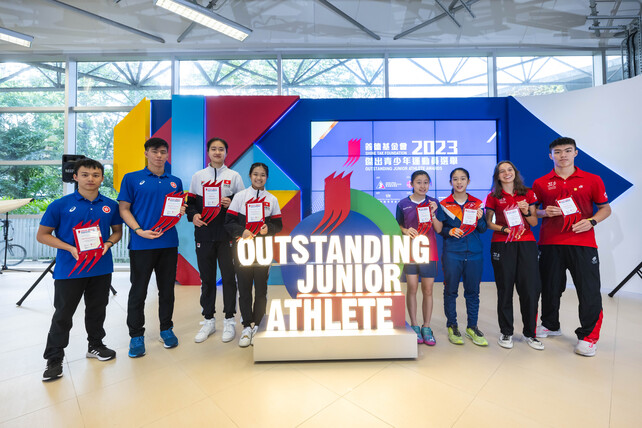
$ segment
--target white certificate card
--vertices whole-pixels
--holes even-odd
[[[475,209],[470,209],[466,208],[464,210],[462,224],[465,225],[472,225],[476,224],[477,218],[477,210]]]
[[[101,244],[101,235],[99,227],[95,226],[96,227],[91,227],[76,229],[75,231],[79,248],[77,249],[82,252],[99,248]]]
[[[561,199],[557,201],[560,208],[561,208],[563,215],[569,215],[577,213],[579,211],[572,197],[568,197],[568,198]]]
[[[220,187],[203,187],[203,207],[218,207],[220,204]]]
[[[251,203],[247,205],[247,214],[246,223],[253,223],[263,221],[264,219],[263,203]]]
[[[168,217],[175,217],[179,216],[181,208],[183,204],[183,197],[166,197],[164,209],[162,215]]]
[[[521,225],[522,223],[522,217],[519,208],[515,208],[513,209],[505,210],[504,215],[509,227],[516,227]]]
[[[428,205],[427,207],[419,207],[417,208],[418,216],[418,222],[421,223],[427,223],[431,222],[431,209]]]

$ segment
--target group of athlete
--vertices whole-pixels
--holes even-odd
[[[236,336],[236,307],[237,293],[243,328],[238,343],[242,348],[251,345],[266,310],[269,266],[242,266],[237,259],[237,241],[277,233],[283,229],[278,199],[264,189],[270,171],[265,163],[253,163],[249,171],[251,186],[245,189],[240,174],[224,166],[229,144],[219,137],[207,141],[208,166],[193,175],[185,204],[182,181],[165,170],[170,148],[164,139],[152,138],[145,142],[146,168],[124,175],[116,203],[98,192],[104,178],[104,166],[91,158],[76,161],[74,171],[77,190],[49,204],[36,235],[39,242],[58,249],[54,274],[54,312],[44,354],[47,364],[42,380],[48,381],[62,377],[64,350],[68,344],[73,315],[84,295],[88,350],[86,356],[106,362],[117,355],[103,343],[105,318],[113,269],[111,249],[121,238],[123,221],[130,229],[130,287],[127,309],[127,322],[130,338],[128,355],[133,358],[145,356],[145,301],[152,272],[157,279],[160,340],[167,349],[179,345],[173,330],[174,289],[178,258],[178,233],[173,226],[183,213],[194,225],[195,247],[201,282],[202,323],[193,341],[201,343],[216,331],[215,312],[218,267],[221,274],[224,313],[222,342],[231,342]],[[494,232],[490,251],[498,290],[499,345],[508,348],[513,347],[513,286],[517,287],[524,326],[523,334],[528,344],[537,350],[545,347],[537,338],[560,335],[559,303],[566,284],[566,269],[570,270],[579,297],[580,327],[575,331],[579,340],[575,350],[580,355],[594,356],[602,318],[598,257],[593,227],[611,214],[602,179],[573,166],[577,150],[572,138],[559,138],[549,145],[554,170],[534,182],[532,189],[526,188],[516,167],[509,161],[501,161],[494,170],[493,188],[485,203],[465,192],[471,178],[466,170],[458,167],[449,174],[453,193],[441,202],[427,195],[431,179],[426,171],[415,171],[411,178],[413,193],[398,203],[397,217],[402,233],[413,237],[427,233],[431,248],[431,263],[405,265],[407,304],[412,327],[419,343],[436,344],[430,325],[433,304],[432,293],[438,258],[435,232],[445,237],[441,258],[444,275],[444,303],[450,342],[464,344],[457,324],[456,301],[460,279],[463,279],[467,316],[465,335],[480,347],[489,344],[477,325],[483,256],[480,235],[490,227]],[[421,281],[423,325],[417,324],[417,288]],[[543,218],[540,235],[539,250],[529,226],[536,226],[539,218]],[[541,325],[536,326],[539,295],[542,299]],[[597,204],[598,211],[593,215],[593,203]]]
[[[451,195],[440,201],[427,195],[430,185],[429,173],[416,170],[411,177],[413,193],[399,202],[396,217],[403,234],[415,238],[419,233],[428,234],[432,255],[428,264],[408,264],[404,266],[407,285],[406,301],[412,328],[417,335],[417,342],[433,346],[436,341],[430,325],[433,307],[432,291],[437,271],[436,233],[443,237],[442,266],[444,278],[444,308],[450,342],[457,345],[465,343],[457,323],[456,302],[460,280],[463,284],[467,315],[467,324],[464,333],[475,345],[488,346],[488,341],[478,327],[479,298],[483,264],[483,247],[480,235],[489,229],[493,231],[490,252],[497,290],[497,311],[500,334],[497,342],[501,347],[512,348],[514,328],[513,309],[513,289],[517,290],[522,318],[524,340],[532,349],[543,350],[545,345],[538,339],[561,335],[559,313],[561,296],[567,286],[566,270],[570,272],[578,295],[580,327],[574,330],[578,340],[574,350],[578,355],[595,356],[602,320],[599,263],[594,227],[609,216],[611,211],[603,182],[598,176],[581,170],[575,166],[576,144],[572,138],[562,137],[549,144],[549,155],[554,165],[553,170],[533,183],[532,188],[526,186],[516,166],[510,161],[500,161],[493,171],[493,186],[484,203],[466,192],[471,178],[466,168],[456,168],[450,173]],[[417,292],[420,281],[423,295],[422,307],[423,325],[417,321]],[[541,217],[542,221],[538,243],[530,228],[537,225]],[[541,325],[536,324],[541,295]]]

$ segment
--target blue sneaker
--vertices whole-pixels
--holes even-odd
[[[174,333],[173,334],[172,327],[168,329],[160,332],[160,339],[163,343],[165,348],[173,348],[177,346],[178,346],[178,340]]]
[[[421,328],[418,326],[411,326],[412,330],[416,333],[417,337],[417,343],[420,344],[424,343],[424,341],[423,337],[421,333]]]
[[[145,355],[146,351],[145,352],[144,336],[139,336],[135,337],[132,337],[130,341],[128,356],[134,358],[141,357]]]

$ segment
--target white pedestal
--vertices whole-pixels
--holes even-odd
[[[265,318],[254,339],[253,353],[255,362],[270,361],[302,361],[372,359],[412,359],[417,358],[417,340],[415,332],[409,327],[386,330],[361,330],[306,332],[302,331],[289,331],[285,332],[265,331]]]

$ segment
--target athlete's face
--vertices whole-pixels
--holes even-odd
[[[251,182],[253,187],[260,190],[263,189],[267,180],[267,174],[264,168],[259,166],[253,169],[250,175]]]
[[[216,165],[221,165],[224,163],[227,153],[224,145],[221,141],[215,140],[210,146],[208,152],[208,156],[211,162]]]
[[[413,189],[415,193],[424,196],[428,191],[430,186],[430,182],[427,176],[422,174],[415,177],[412,183]]]
[[[457,170],[453,175],[450,182],[455,192],[460,193],[464,193],[469,183],[469,179],[463,171]]]
[[[168,149],[164,147],[160,147],[156,148],[152,147],[145,151],[145,156],[148,161],[148,165],[149,165],[157,169],[165,168],[165,164],[169,156]]]
[[[500,183],[505,184],[512,183],[515,178],[515,171],[513,167],[508,163],[501,163],[498,168],[499,179]]]
[[[99,168],[89,168],[81,166],[76,174],[74,174],[74,180],[78,181],[78,186],[79,190],[88,191],[94,191],[98,189],[102,183],[104,178],[103,174]]]
[[[574,160],[578,153],[576,148],[570,144],[553,147],[549,156],[553,160],[555,167],[561,168],[574,166]]]

